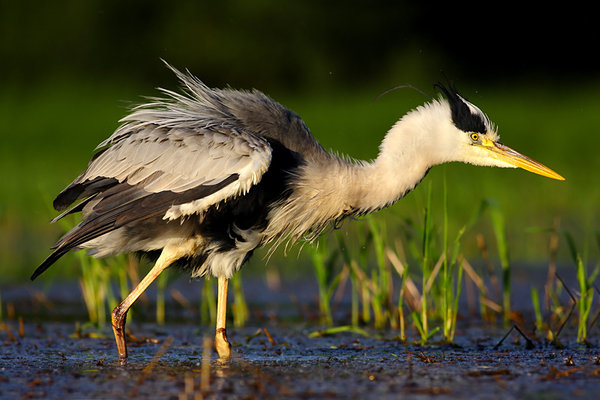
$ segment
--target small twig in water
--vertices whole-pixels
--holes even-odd
[[[434,363],[435,361],[433,357],[427,356],[421,351],[419,353],[415,353],[406,349],[404,350],[409,354],[413,355],[417,357],[422,361],[426,363]]]
[[[266,328],[262,328],[263,331],[270,343],[274,346],[278,345],[277,344],[269,332]]]
[[[562,330],[571,316],[576,306],[577,302],[576,298],[571,292],[567,286],[557,272],[555,270],[555,277],[560,281],[562,285],[565,289],[570,297],[572,301],[571,307],[567,316],[561,324],[555,335],[554,335],[552,343],[556,346],[560,345],[558,344],[558,338]]]
[[[7,333],[8,337],[8,340],[12,342],[17,341],[16,337],[12,334],[10,327],[4,322],[2,322],[0,326],[2,330],[3,330]]]
[[[19,336],[21,339],[25,337],[25,329],[23,320],[22,316],[19,316],[18,320],[19,328]]]
[[[533,343],[529,337],[516,325],[513,325],[499,342],[495,345],[493,349],[496,350],[501,346],[504,341],[510,334],[513,330],[514,329],[516,329],[521,336],[526,340],[526,349],[531,349],[535,347]]]

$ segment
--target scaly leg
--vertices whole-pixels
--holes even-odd
[[[217,313],[217,317],[215,341],[215,348],[221,359],[226,359],[230,357],[231,353],[231,346],[227,339],[226,332],[226,312],[227,298],[228,282],[227,278],[220,276],[218,279],[218,292]]]
[[[125,336],[125,325],[127,313],[129,309],[138,298],[158,276],[163,271],[178,258],[175,252],[172,252],[165,248],[151,270],[129,295],[112,311],[112,326],[117,346],[120,361],[124,362],[127,357],[127,352]]]

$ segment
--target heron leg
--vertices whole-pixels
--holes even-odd
[[[230,357],[231,353],[231,346],[227,339],[226,332],[226,309],[227,301],[228,279],[223,276],[218,276],[218,292],[217,313],[217,317],[215,341],[215,348],[221,359],[226,359]]]
[[[125,325],[127,313],[129,309],[138,298],[158,276],[163,271],[178,258],[174,253],[169,251],[165,248],[151,270],[133,290],[112,312],[112,326],[117,346],[120,361],[124,362],[127,357],[127,350],[125,336]]]

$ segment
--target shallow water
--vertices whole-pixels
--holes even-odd
[[[559,350],[547,344],[539,343],[529,351],[512,336],[498,349],[493,348],[503,335],[488,335],[476,328],[463,332],[458,346],[436,345],[425,346],[405,345],[391,339],[359,336],[347,333],[326,337],[308,338],[308,328],[268,326],[273,342],[269,340],[261,326],[230,331],[230,339],[234,344],[232,360],[220,362],[209,347],[203,349],[203,338],[213,333],[210,329],[200,330],[187,325],[130,324],[137,341],[129,339],[129,357],[125,366],[118,363],[115,345],[109,331],[104,338],[73,337],[73,323],[24,324],[24,337],[18,337],[18,327],[8,323],[15,340],[9,338],[5,329],[2,334],[0,370],[0,398],[203,398],[271,398],[284,396],[290,398],[393,398],[409,394],[414,398],[568,398],[595,398],[600,388],[600,368],[597,349],[571,345]],[[209,363],[202,363],[205,349],[211,351]],[[202,375],[210,377],[202,384]]]
[[[526,348],[524,339],[513,331],[499,348],[495,348],[506,332],[504,328],[482,324],[477,317],[463,319],[456,334],[456,346],[433,344],[426,346],[402,343],[395,339],[396,331],[368,331],[369,337],[348,333],[319,337],[308,337],[320,328],[313,318],[316,314],[314,304],[316,289],[313,282],[292,282],[276,291],[266,288],[264,283],[245,278],[244,285],[251,313],[249,325],[241,330],[229,326],[228,335],[234,346],[232,360],[220,362],[211,347],[214,326],[200,326],[197,309],[186,309],[173,303],[167,304],[168,325],[150,323],[154,310],[152,305],[136,304],[127,327],[133,336],[128,337],[129,358],[125,365],[119,364],[112,332],[108,325],[100,332],[89,328],[78,331],[75,321],[85,321],[87,317],[77,286],[73,284],[54,284],[43,292],[32,285],[3,289],[2,296],[6,308],[10,302],[15,308],[14,316],[6,314],[0,330],[0,398],[48,398],[52,399],[109,398],[163,398],[184,399],[207,398],[300,398],[304,399],[355,398],[391,398],[514,399],[597,398],[600,388],[600,350],[597,344],[597,326],[590,333],[593,346],[587,347],[575,344],[576,333],[569,327],[560,335],[565,348],[557,349],[545,340],[535,340],[532,350]],[[513,304],[521,306],[528,304],[529,281],[515,276]],[[198,283],[183,281],[169,286],[182,292],[194,304],[198,304]],[[348,303],[336,305],[339,321],[347,320]],[[18,320],[19,315],[24,322],[21,333]],[[416,340],[416,333],[411,330],[409,339]]]

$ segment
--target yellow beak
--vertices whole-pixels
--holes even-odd
[[[493,153],[493,157],[515,166],[543,176],[558,180],[565,180],[565,178],[544,165],[526,156],[501,143],[488,140],[484,140],[481,145],[481,147]]]

